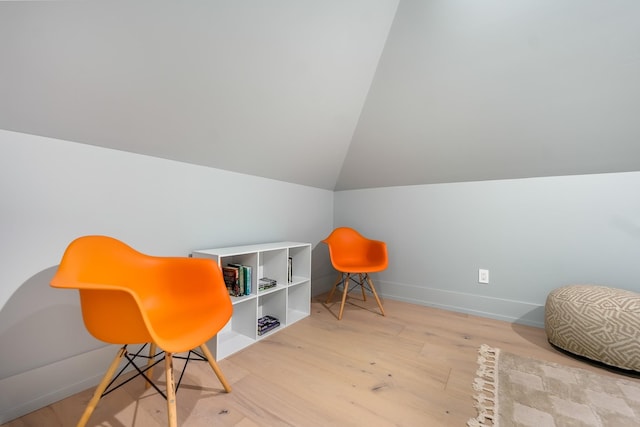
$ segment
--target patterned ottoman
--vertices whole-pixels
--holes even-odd
[[[545,305],[545,332],[550,343],[571,353],[626,370],[640,371],[640,294],[628,291],[601,286],[587,285],[572,285],[553,290],[548,296]]]

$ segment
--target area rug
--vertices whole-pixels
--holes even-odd
[[[640,426],[640,380],[621,376],[612,377],[585,370],[518,356],[483,344],[479,349],[477,377],[473,385],[478,416],[468,421],[466,426],[523,427],[600,426],[615,427]]]

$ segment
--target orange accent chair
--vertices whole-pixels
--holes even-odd
[[[142,254],[120,241],[106,236],[84,236],[75,240],[67,247],[57,271],[51,282],[52,287],[79,290],[83,318],[86,328],[95,338],[108,343],[122,345],[86,408],[77,426],[85,426],[102,396],[111,391],[104,392],[115,381],[114,374],[124,357],[138,372],[150,384],[167,399],[168,422],[171,427],[177,426],[176,391],[173,368],[173,360],[177,353],[194,353],[209,363],[227,393],[232,391],[206,344],[231,318],[233,307],[219,268],[213,260],[200,258],[174,257],[156,257]],[[166,396],[151,380],[151,368],[163,359],[154,362],[156,346],[164,351],[166,386]],[[146,369],[142,371],[133,360],[141,353],[132,354],[127,351],[127,344],[151,344]],[[202,354],[191,351],[199,347]]]
[[[387,247],[385,242],[369,239],[359,234],[356,230],[346,227],[338,227],[323,241],[328,245],[331,262],[333,266],[339,273],[337,278],[327,298],[326,304],[329,304],[339,284],[343,285],[343,294],[338,319],[342,319],[345,303],[349,292],[359,286],[362,291],[363,300],[366,301],[365,289],[367,285],[374,296],[383,316],[385,315],[384,310],[369,274],[385,270],[388,265]],[[350,282],[356,283],[353,287],[349,289]]]

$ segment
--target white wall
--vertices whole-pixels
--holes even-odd
[[[377,275],[381,294],[386,297],[537,326],[543,326],[543,307],[548,291],[563,285],[575,283],[601,284],[640,292],[640,196],[640,172],[410,186],[335,192],[334,226],[353,226],[369,237],[387,241],[390,259],[389,269]],[[478,268],[490,269],[490,284],[478,284]]]
[[[76,237],[87,234],[106,234],[121,239],[140,251],[155,255],[188,255],[193,249],[283,240],[311,242],[314,248],[313,292],[322,292],[323,276],[327,274],[326,248],[315,245],[331,232],[334,194],[330,191],[59,140],[0,130],[0,257],[2,264],[0,271],[0,423],[96,384],[114,352],[85,333],[80,313],[77,292],[51,289],[48,284],[67,244]]]

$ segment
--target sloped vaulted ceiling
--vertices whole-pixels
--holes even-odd
[[[632,171],[640,171],[640,2],[629,0],[600,1],[596,0],[462,0],[410,1],[402,0],[336,187],[340,189],[433,183]]]
[[[58,2],[0,2],[0,128],[150,155],[333,190],[397,8],[397,0],[301,0],[152,1]]]
[[[640,2],[633,0],[325,0],[243,0],[171,2],[0,2],[0,128],[155,156],[327,189],[348,189],[446,182],[640,170]]]

